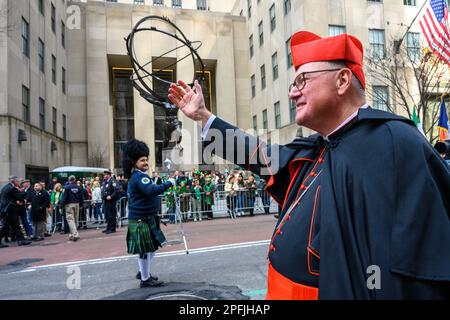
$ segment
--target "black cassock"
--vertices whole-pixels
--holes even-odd
[[[269,253],[269,273],[268,298],[299,298],[297,294],[276,296],[280,292],[276,282],[282,277],[296,285],[318,288],[318,299],[450,299],[450,172],[448,166],[417,129],[411,121],[392,114],[369,108],[360,110],[357,117],[327,139],[319,135],[297,139],[285,146],[266,146],[263,142],[218,118],[212,124],[204,143],[204,148],[269,180],[267,190],[283,208],[273,235]],[[277,273],[278,277],[272,278],[271,273]]]

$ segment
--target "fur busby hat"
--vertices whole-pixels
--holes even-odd
[[[134,139],[125,144],[122,149],[123,153],[122,167],[124,174],[128,179],[131,175],[131,172],[137,160],[138,160],[142,157],[149,157],[149,149],[146,143],[138,140]]]

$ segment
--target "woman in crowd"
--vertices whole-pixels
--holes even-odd
[[[205,194],[204,193],[205,203],[205,211],[207,215],[207,220],[212,220],[213,218],[213,214],[212,207],[214,204],[214,199],[216,188],[214,183],[212,180],[211,176],[206,176],[204,188],[203,187]]]
[[[195,181],[194,179],[194,184],[191,191],[192,195],[192,210],[194,217],[194,221],[198,221],[196,220],[202,221],[202,216],[203,214],[201,206],[202,194],[202,188],[200,184],[200,180],[196,179]]]
[[[244,203],[246,191],[246,187],[244,179],[244,178],[241,172],[238,176],[237,183],[236,181],[238,191],[237,194],[237,208],[236,213],[237,211],[237,216],[242,216],[244,213],[244,209],[245,205]]]
[[[225,186],[226,195],[226,199],[228,211],[231,217],[234,217],[235,213],[236,203],[236,198],[237,186],[235,182],[235,176],[232,174],[230,174],[227,179]]]
[[[62,186],[60,183],[56,183],[54,186],[50,199],[51,199],[51,206],[52,210],[53,222],[54,226],[56,226],[57,231],[60,232],[62,231],[62,223],[63,225],[62,218],[60,204],[60,202],[62,198]]]
[[[94,219],[97,220],[93,223],[95,224],[101,224],[103,219],[101,209],[102,201],[100,183],[96,179],[93,183],[92,202],[93,209],[94,213]]]

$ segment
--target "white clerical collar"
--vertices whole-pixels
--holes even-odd
[[[360,109],[365,109],[369,107],[369,106],[370,105],[366,104],[362,106],[355,112],[346,119],[336,128],[330,133],[326,136],[325,137],[326,140],[328,140],[328,137],[339,130],[347,124],[352,120],[358,115]]]

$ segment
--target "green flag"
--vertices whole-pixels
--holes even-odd
[[[425,136],[425,134],[422,125],[418,116],[416,112],[416,108],[414,107],[413,111],[412,120],[415,124],[419,131]]]

